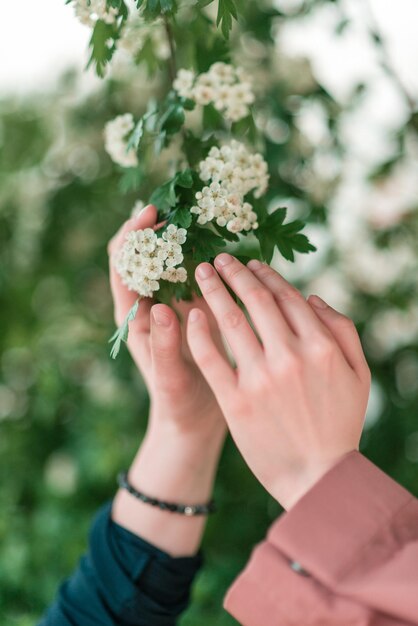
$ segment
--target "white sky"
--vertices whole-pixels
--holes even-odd
[[[63,0],[43,0],[39,3],[32,0],[13,0],[2,7],[0,25],[0,92],[23,92],[35,89],[42,89],[51,84],[63,69],[71,65],[83,68],[86,60],[86,49],[90,31],[74,18],[71,6],[66,6]],[[313,59],[317,73],[335,89],[344,88],[353,80],[366,75],[371,62],[364,52],[363,37],[359,32],[348,34],[340,40],[331,36],[327,25],[333,23],[332,6],[326,5],[304,29],[290,29],[291,34],[286,39],[286,48],[295,52],[304,51]],[[418,95],[418,39],[417,35],[418,15],[418,1],[413,0],[370,0],[383,31],[388,39],[392,56],[405,82]],[[358,25],[364,22],[363,9],[369,0],[346,0],[347,13],[356,17]]]

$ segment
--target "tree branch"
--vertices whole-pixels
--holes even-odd
[[[176,61],[175,46],[174,38],[171,25],[167,17],[165,15],[164,20],[165,31],[170,50],[170,56],[168,62],[169,68],[169,72],[171,83],[174,81],[177,73]]]

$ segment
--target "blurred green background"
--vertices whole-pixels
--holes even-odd
[[[85,90],[79,72],[70,70],[45,91],[0,98],[0,525],[0,621],[6,626],[33,625],[52,599],[60,581],[72,571],[86,545],[87,532],[95,509],[114,494],[116,473],[129,464],[145,430],[148,404],[146,390],[125,349],[116,363],[109,360],[107,340],[113,330],[112,304],[108,285],[106,243],[140,198],[146,201],[154,180],[152,174],[145,187],[120,195],[120,176],[103,150],[103,124],[120,112],[143,112],[150,87],[144,72],[121,62],[105,82]],[[269,202],[288,206],[290,214],[308,220],[308,232],[319,250],[293,265],[276,258],[274,264],[306,293],[317,292],[356,320],[373,374],[373,388],[361,447],[366,455],[418,496],[418,300],[416,282],[418,263],[418,156],[416,96],[397,75],[376,23],[358,23],[358,16],[347,11],[345,2],[250,2],[233,52],[253,76],[258,96],[257,125],[264,138],[272,178]],[[222,459],[216,490],[221,510],[210,520],[205,538],[206,565],[195,584],[193,604],[181,621],[182,626],[236,623],[221,608],[224,592],[280,510],[252,476],[229,440]],[[366,34],[363,44],[375,69],[363,78],[348,76],[334,92],[309,55],[290,54],[291,42],[320,16],[324,40],[335,39],[341,47]]]

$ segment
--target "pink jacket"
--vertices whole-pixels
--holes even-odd
[[[226,610],[244,626],[397,626],[418,625],[418,500],[381,471],[358,452],[351,452],[333,468],[288,512],[283,515],[269,530],[266,540],[256,546],[246,567],[227,592],[224,604]]]

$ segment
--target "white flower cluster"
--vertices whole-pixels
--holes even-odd
[[[158,21],[152,23],[146,22],[142,17],[129,17],[122,29],[120,38],[117,43],[118,49],[123,51],[135,58],[142,49],[148,38],[151,40],[153,52],[158,59],[163,60],[167,60],[170,56],[170,49],[165,32],[163,23]]]
[[[245,195],[252,191],[257,198],[264,194],[267,188],[269,178],[267,168],[267,164],[260,153],[251,154],[243,143],[233,140],[228,144],[221,147],[212,147],[207,158],[199,164],[201,180],[209,184],[196,194],[197,205],[191,208],[191,212],[198,215],[197,222],[202,225],[215,219],[218,226],[225,226],[231,232],[236,233],[258,228],[257,215],[253,210],[252,205],[244,200]]]
[[[115,254],[114,265],[124,284],[131,290],[144,297],[151,297],[160,287],[159,280],[164,280],[175,283],[187,281],[187,270],[183,267],[177,267],[183,260],[182,245],[186,240],[187,231],[170,224],[162,235],[162,237],[158,237],[155,231],[151,228],[128,232],[123,247]]]
[[[118,9],[113,7],[107,8],[106,0],[74,0],[74,6],[75,14],[81,23],[93,28],[97,20],[101,20],[108,24],[112,24],[116,21],[118,13]]]
[[[196,76],[191,70],[180,69],[173,84],[174,88],[180,96],[194,100],[197,104],[205,106],[211,103],[219,111],[223,114],[226,119],[233,121],[237,121],[249,115],[249,107],[255,99],[251,84],[245,77],[243,70],[222,62],[215,62],[208,71]]]
[[[138,163],[137,155],[134,149],[127,150],[127,142],[126,137],[129,132],[132,131],[135,125],[132,114],[128,113],[119,116],[108,122],[105,127],[105,148],[108,153],[114,162],[124,167],[135,167]]]

